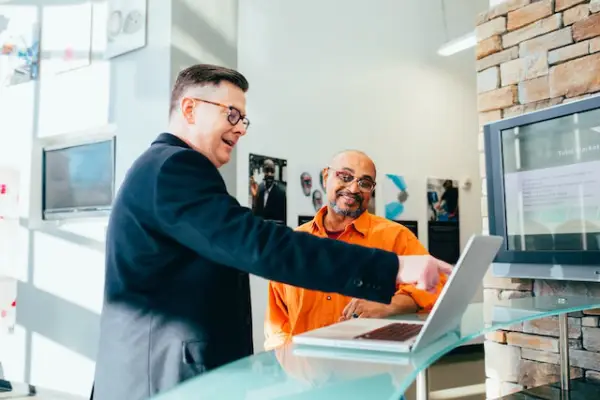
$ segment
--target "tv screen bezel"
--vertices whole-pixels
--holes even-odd
[[[517,251],[508,249],[508,239],[506,223],[505,205],[504,170],[502,152],[502,132],[513,128],[545,121],[593,110],[600,109],[600,96],[594,96],[580,100],[561,104],[544,109],[506,119],[496,121],[484,125],[484,144],[486,171],[486,179],[488,210],[489,234],[504,237],[504,244],[495,258],[495,263],[528,264],[581,265],[596,266],[600,265],[600,251],[575,250],[571,251]]]
[[[42,147],[41,160],[41,205],[42,219],[49,221],[78,218],[91,218],[104,217],[108,216],[112,207],[112,201],[115,195],[116,152],[116,135],[111,134],[107,135],[100,135],[83,139],[74,140],[58,144],[53,144]],[[110,141],[111,149],[111,202],[107,205],[51,209],[46,209],[46,189],[47,185],[46,178],[46,152],[101,143]]]

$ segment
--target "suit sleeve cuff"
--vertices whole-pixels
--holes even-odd
[[[346,284],[346,292],[351,296],[381,303],[389,304],[397,289],[396,283],[398,272],[398,256],[393,253],[378,250],[374,250],[373,262],[363,268],[358,270],[355,276]]]

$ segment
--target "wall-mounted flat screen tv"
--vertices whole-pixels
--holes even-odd
[[[512,263],[567,265],[600,265],[600,97],[593,97],[485,125],[485,141],[489,220],[489,233],[505,237],[505,247],[498,253],[497,262]]]
[[[42,214],[44,220],[53,220],[69,218],[82,218],[99,217],[108,215],[114,197],[115,153],[115,138],[113,138],[68,145],[47,147],[42,149]]]

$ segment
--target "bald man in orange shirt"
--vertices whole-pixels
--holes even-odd
[[[353,150],[342,152],[335,156],[329,167],[324,170],[323,177],[327,195],[327,204],[316,215],[313,220],[296,229],[321,237],[327,237],[351,243],[395,252],[399,255],[428,255],[427,251],[410,230],[395,222],[371,214],[366,210],[375,187],[376,169],[372,160],[362,152]],[[268,302],[265,325],[265,349],[270,350],[289,342],[292,336],[350,318],[384,318],[389,316],[430,310],[436,301],[447,278],[443,273],[434,292],[421,290],[412,285],[399,285],[390,305],[349,298],[335,293],[326,293],[300,288],[277,282],[269,282]]]

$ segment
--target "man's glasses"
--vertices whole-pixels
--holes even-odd
[[[360,190],[361,191],[366,193],[374,191],[376,184],[372,179],[368,178],[357,178],[349,172],[345,171],[336,170],[330,167],[328,169],[334,172],[337,179],[342,182],[346,186],[348,186],[357,179],[357,184]]]
[[[240,110],[230,105],[226,105],[221,103],[215,102],[210,101],[198,98],[191,98],[195,101],[203,102],[209,104],[210,104],[224,108],[228,110],[227,119],[230,124],[234,126],[238,124],[241,120],[247,131],[248,127],[249,129],[250,122],[246,116],[242,114]]]

